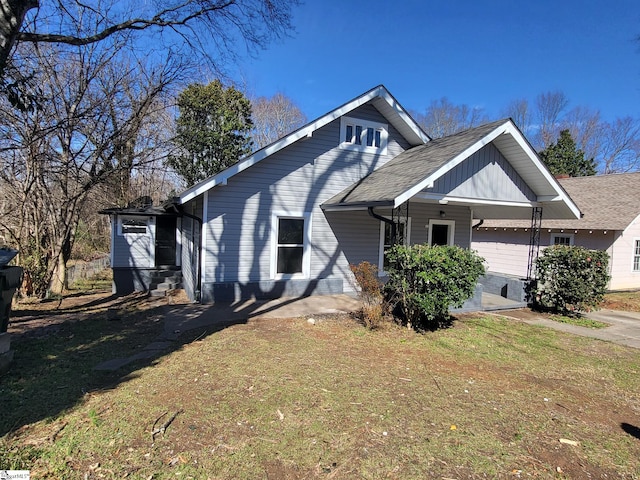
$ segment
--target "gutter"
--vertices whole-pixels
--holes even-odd
[[[369,206],[367,210],[370,216],[381,221],[390,225],[391,229],[391,242],[394,246],[396,242],[397,231],[396,233],[397,228],[396,224],[392,220],[382,216],[374,212],[374,206]]]
[[[482,224],[483,226],[484,220],[485,219],[480,219],[478,223],[477,224],[472,226],[472,230],[477,228],[481,226]]]

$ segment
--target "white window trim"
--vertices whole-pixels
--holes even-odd
[[[553,246],[554,244],[555,246],[555,238],[559,237],[562,238],[568,238],[569,240],[569,245],[572,246],[574,245],[574,234],[572,233],[551,233],[550,238],[549,245]]]
[[[635,258],[636,256],[635,251],[637,243],[640,242],[640,237],[637,237],[633,239],[632,248],[633,248],[632,253],[632,258],[631,269],[632,273],[636,274],[640,274],[640,269],[638,270],[634,269],[635,263]]]
[[[380,221],[379,247],[378,264],[378,276],[386,276],[387,272],[384,269],[384,240],[385,228],[386,222]],[[411,227],[411,217],[401,217],[398,219],[392,219],[396,222],[400,221],[400,222],[405,224],[405,231],[406,233],[404,241],[404,246],[410,245]],[[393,220],[389,217],[385,216],[386,219]]]
[[[149,235],[150,231],[150,218],[145,216],[125,215],[118,215],[117,228],[117,236],[132,236]],[[144,222],[146,227],[146,233],[129,233],[123,232],[123,220],[138,220]]]
[[[455,232],[455,220],[445,220],[434,218],[429,220],[427,227],[428,227],[428,238],[427,242],[430,247],[432,244],[432,233],[433,225],[449,225],[448,233],[447,246],[454,246]]]
[[[387,154],[388,132],[388,126],[387,124],[375,122],[343,116],[340,122],[340,139],[339,148],[378,154]],[[363,140],[362,144],[360,145],[345,141],[346,131],[347,125],[353,125],[354,129],[356,125],[361,126],[363,130],[361,136]],[[381,130],[380,147],[370,146],[366,146],[366,132],[368,128],[372,128],[375,130]]]
[[[311,255],[310,251],[311,225],[311,212],[296,213],[284,212],[273,212],[271,219],[271,237],[270,260],[270,278],[275,279],[285,279],[310,278],[310,259]],[[281,274],[277,273],[277,258],[278,236],[278,220],[281,218],[298,219],[304,219],[304,228],[302,268],[302,272],[293,274]]]

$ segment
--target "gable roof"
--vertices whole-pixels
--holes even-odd
[[[303,138],[312,136],[313,132],[346,114],[365,104],[370,102],[407,141],[412,146],[421,145],[431,140],[428,136],[408,113],[383,85],[379,85],[289,134],[282,138],[242,159],[237,163],[217,174],[204,180],[182,192],[178,198],[179,203],[183,204],[217,185],[225,185],[227,180],[231,177]]]
[[[549,206],[551,216],[561,218],[579,218],[580,212],[569,196],[559,185],[511,119],[503,119],[463,131],[407,150],[355,184],[328,200],[321,207],[325,209],[349,209],[383,205],[393,207],[397,207],[425,189],[433,186],[434,182],[489,143],[493,143],[537,196],[537,204],[544,203]],[[513,207],[501,206],[495,203],[484,210],[481,218],[488,218],[492,213],[496,215],[514,215]],[[456,199],[445,197],[441,200],[454,203]],[[458,204],[464,204],[464,199],[458,199]],[[483,207],[476,204],[474,211]]]
[[[544,209],[542,216],[542,227],[555,229],[618,230],[625,230],[640,214],[640,172],[635,173],[611,174],[596,176],[562,178],[557,180],[574,200],[584,214],[582,219],[561,220],[545,219]],[[485,221],[482,228],[530,228],[531,222],[524,221],[501,220]]]
[[[498,126],[502,125],[506,121],[502,120],[460,132],[450,136],[432,140],[427,144],[408,149],[360,181],[341,192],[324,203],[323,208],[347,207],[352,208],[359,206],[383,205],[396,207],[404,202],[405,192],[413,190],[420,190],[430,183],[436,172],[471,146],[481,140]]]

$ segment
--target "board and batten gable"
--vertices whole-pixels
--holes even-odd
[[[462,198],[497,199],[502,201],[529,202],[536,200],[536,195],[494,145],[489,143],[434,182],[433,188],[424,190],[429,193],[439,193]]]
[[[313,132],[311,136],[299,140],[230,178],[226,185],[215,186],[205,194],[205,231],[206,245],[203,251],[203,301],[212,301],[215,284],[235,284],[226,286],[232,290],[222,294],[236,299],[247,295],[242,291],[249,283],[264,282],[253,295],[273,296],[274,291],[261,291],[282,287],[270,284],[274,279],[272,273],[272,229],[275,216],[308,216],[311,228],[309,238],[310,259],[308,276],[309,280],[334,278],[340,283],[348,270],[348,264],[338,240],[319,205],[328,199],[384,164],[410,146],[405,140],[372,105],[366,104],[348,113],[349,117],[388,125],[387,151],[383,155],[340,148],[340,117]]]

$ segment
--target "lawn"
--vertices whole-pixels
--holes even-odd
[[[162,330],[162,316],[195,307],[166,299],[153,301],[133,296],[114,306],[102,297],[76,297],[72,305],[20,306],[15,327],[24,326],[12,344],[16,357],[11,371],[0,379],[3,413],[0,417],[0,469],[30,469],[34,478],[228,479],[395,478],[399,479],[532,478],[640,478],[640,356],[637,350],[492,316],[460,315],[450,328],[422,335],[394,326],[370,332],[348,315],[320,317],[314,326],[304,318],[264,319],[183,333],[173,349],[145,363],[137,363],[111,374],[92,370],[102,360],[128,355],[152,341]],[[23,325],[35,316],[41,320],[32,333]]]

